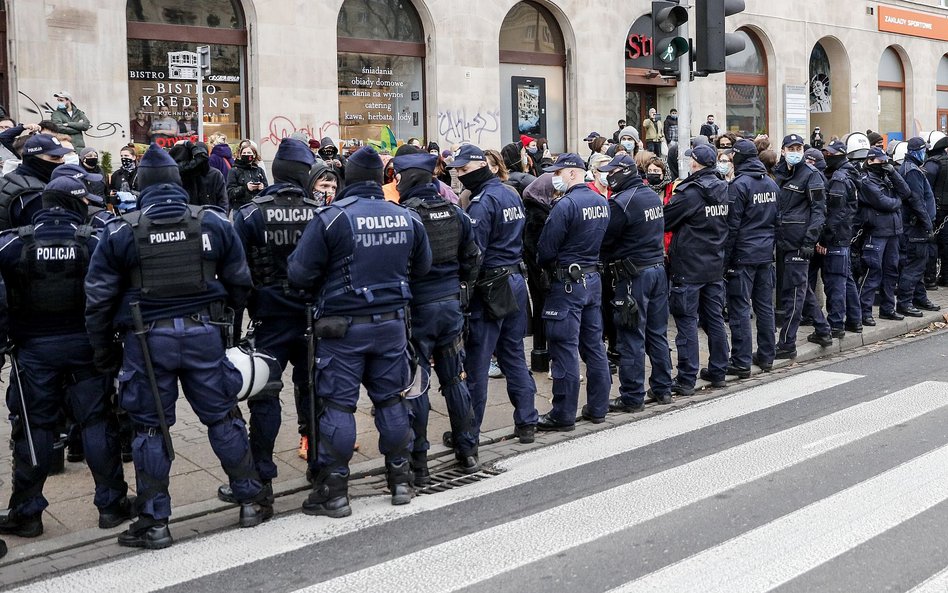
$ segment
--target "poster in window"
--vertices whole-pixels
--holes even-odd
[[[512,97],[515,108],[513,114],[513,127],[517,132],[517,137],[522,134],[537,138],[546,136],[546,101],[545,78],[511,77]]]
[[[832,109],[832,99],[830,79],[831,69],[828,57],[822,45],[817,42],[811,53],[809,63],[809,97],[811,113],[830,113]]]

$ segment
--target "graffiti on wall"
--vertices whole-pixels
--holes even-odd
[[[438,111],[438,137],[440,142],[446,145],[463,142],[471,142],[475,144],[481,144],[484,139],[483,134],[490,134],[500,130],[500,110],[479,110],[470,116],[465,108],[453,110]]]
[[[331,132],[334,128],[338,135],[339,130],[339,126],[338,122],[326,120],[322,125],[317,128],[304,124],[298,124],[288,117],[284,115],[276,115],[271,118],[267,127],[267,135],[261,138],[261,145],[271,144],[276,147],[284,137],[286,138],[297,132],[302,132],[311,138],[320,139],[326,136],[331,136]]]

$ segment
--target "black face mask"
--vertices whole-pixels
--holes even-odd
[[[629,180],[635,177],[639,177],[639,173],[636,167],[629,166],[622,169],[618,169],[611,172],[607,175],[607,180],[611,189],[615,190],[621,190]]]
[[[50,180],[54,169],[63,163],[51,162],[47,161],[35,156],[28,156],[24,158],[24,163],[31,169],[36,172],[37,176],[47,184]]]
[[[84,160],[86,167],[90,169],[94,169],[98,164],[98,158],[89,158]]]
[[[648,173],[646,176],[648,183],[653,186],[657,186],[662,182],[664,178],[664,174]]]
[[[827,169],[831,171],[835,171],[839,169],[846,161],[846,155],[832,155],[824,157],[827,165]]]
[[[123,169],[130,171],[135,168],[135,159],[126,157],[121,158],[121,164]]]
[[[863,166],[867,171],[881,177],[885,177],[885,164],[881,163],[867,163]]]
[[[238,162],[244,165],[249,165],[253,162],[253,157],[249,156],[240,156],[238,160]]]
[[[466,188],[473,191],[475,189],[479,187],[493,177],[493,175],[488,167],[483,167],[463,175],[459,175],[458,179],[464,186]]]

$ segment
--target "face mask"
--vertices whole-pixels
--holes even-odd
[[[244,155],[239,158],[239,162],[245,165],[248,165],[252,163],[253,157]]]
[[[919,162],[924,162],[926,156],[926,152],[923,148],[923,150],[912,151],[908,154],[911,154],[913,158]]]
[[[559,192],[564,192],[568,189],[565,180],[560,176],[554,175],[552,178],[552,185],[555,190]]]
[[[726,175],[730,172],[731,168],[731,164],[728,162],[718,162],[716,166],[717,171],[722,175]]]
[[[677,121],[678,117],[679,116],[675,114],[671,114],[669,117],[673,120]]]
[[[493,177],[488,167],[481,167],[458,177],[459,181],[468,189],[473,190],[479,187],[484,183]]]
[[[831,155],[824,157],[826,161],[828,169],[835,171],[836,170],[843,165],[846,160],[846,155]]]
[[[121,162],[122,168],[129,171],[134,169],[135,165],[135,161],[133,158],[125,157],[121,158]]]
[[[527,148],[527,152],[532,155],[534,155],[537,153],[538,149],[536,148]]]
[[[40,157],[27,157],[24,159],[33,170],[37,171],[39,178],[44,182],[48,183],[55,168],[58,167],[61,163],[47,161],[39,158]]]
[[[85,163],[88,168],[93,168],[97,166],[98,164],[98,158],[89,158],[84,160]]]
[[[794,166],[802,162],[804,155],[802,152],[786,152],[785,155],[785,160],[789,165]]]
[[[80,159],[77,153],[70,153],[64,156],[64,163],[77,165],[80,164]]]
[[[600,172],[599,175],[599,180],[602,185],[608,186],[608,173],[604,172]]]
[[[654,186],[660,184],[664,177],[662,174],[653,173],[649,173],[645,176],[649,184]]]
[[[885,163],[867,163],[865,166],[866,170],[877,175],[881,177],[885,176]]]
[[[66,104],[62,103],[61,103],[57,105],[57,109],[64,111],[68,110]]]
[[[626,150],[631,155],[634,149],[635,145],[633,141],[621,141],[621,144]]]
[[[317,204],[321,206],[327,204],[327,193],[317,190],[313,190],[312,193],[313,199]]]

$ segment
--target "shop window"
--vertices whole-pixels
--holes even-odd
[[[534,2],[525,1],[519,3],[512,8],[504,20],[501,28],[500,43],[501,53],[508,52],[523,52],[565,55],[565,44],[561,30],[552,14],[545,8]]]
[[[236,0],[203,0],[199,2],[183,3],[170,0],[154,1],[130,0],[127,4],[130,135],[133,142],[144,143],[155,142],[163,146],[170,146],[180,139],[201,140],[216,132],[224,133],[230,141],[244,137],[246,116],[244,101],[246,33],[244,17]],[[203,79],[204,138],[198,138],[198,93],[195,52],[198,45],[209,45],[211,49],[211,73]]]
[[[905,122],[905,93],[904,70],[901,58],[893,47],[888,47],[881,55],[878,72],[879,114],[879,132],[888,136],[890,140],[904,138]]]
[[[725,120],[726,130],[743,136],[752,137],[760,133],[766,133],[769,112],[766,57],[755,35],[740,28],[736,33],[744,37],[745,49],[738,53],[727,57],[726,90],[726,116]]]
[[[424,63],[426,51],[423,26],[417,12],[408,0],[346,0],[340,11],[337,22],[338,46],[337,50],[340,136],[347,145],[358,145],[368,141],[378,143],[387,148],[412,137],[425,138],[425,96]]]

